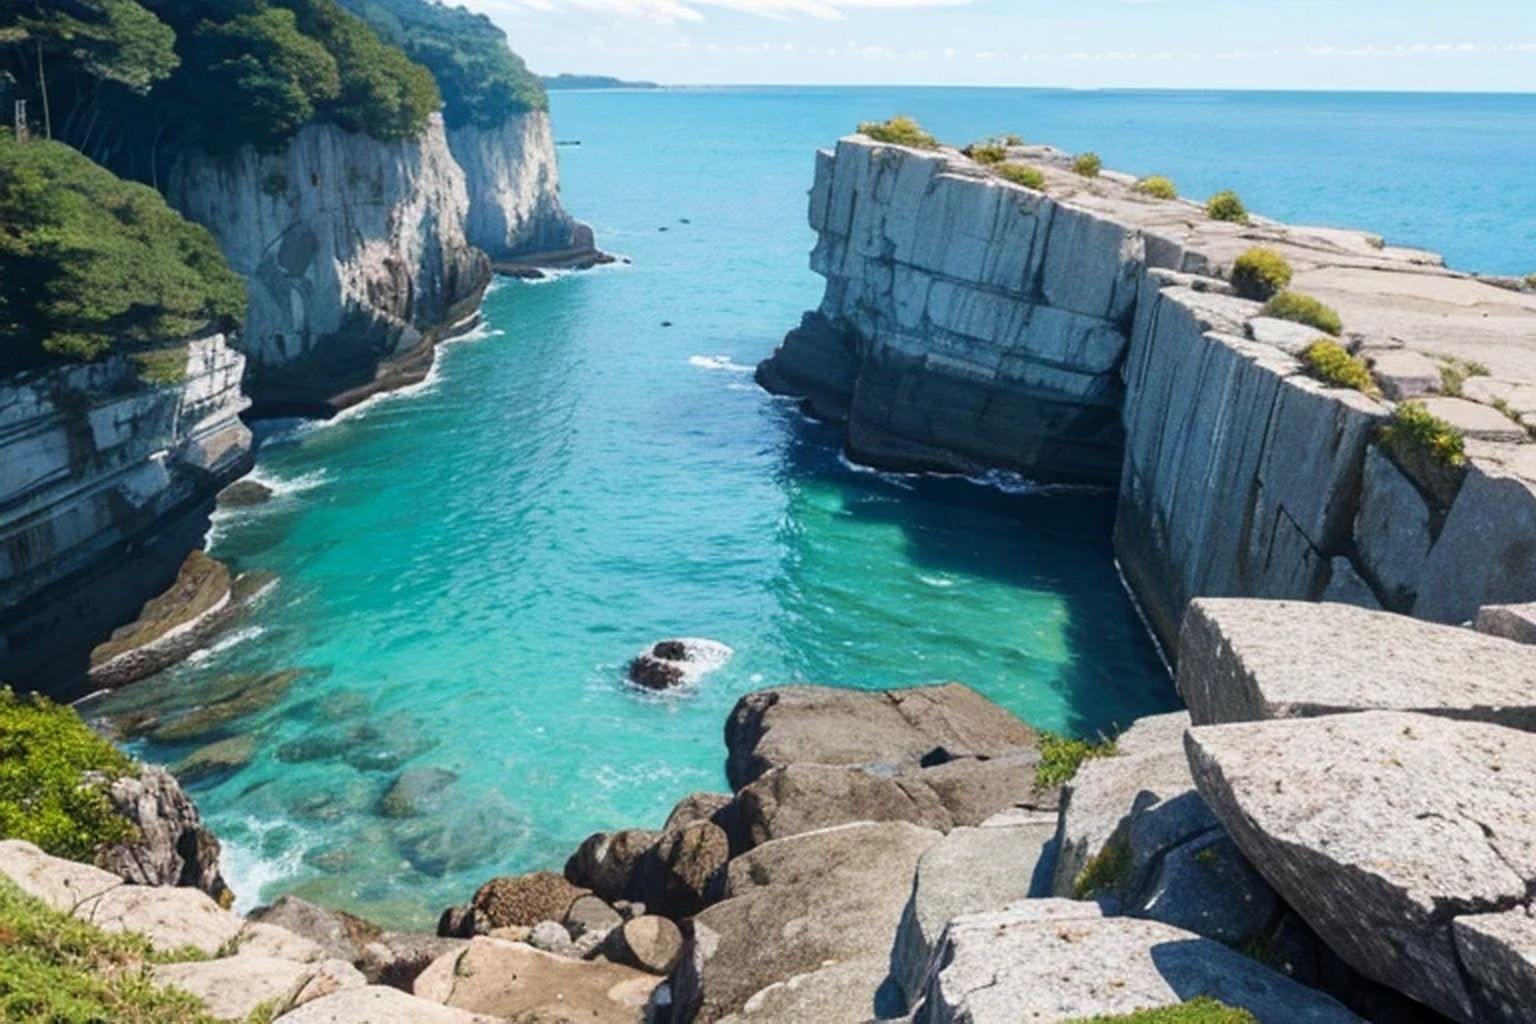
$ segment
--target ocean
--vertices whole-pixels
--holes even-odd
[[[1025,482],[874,474],[841,458],[836,433],[755,387],[750,370],[820,297],[804,210],[814,151],[863,121],[907,112],[951,142],[1007,131],[1074,151],[1095,149],[1113,169],[1168,174],[1191,196],[1236,187],[1254,211],[1290,220],[1370,227],[1396,243],[1441,249],[1455,266],[1503,274],[1536,271],[1536,96],[1337,95],[880,88],[557,93],[552,102],[568,209],[595,225],[601,246],[630,262],[590,272],[495,285],[476,334],[446,346],[427,384],[373,401],[329,423],[264,423],[257,477],[278,492],[266,506],[217,514],[210,551],[238,569],[276,572],[279,582],[230,634],[150,686],[186,699],[232,673],[305,670],[279,702],[239,723],[257,751],[245,768],[188,787],[226,846],[226,866],[243,908],[288,891],[399,926],[423,927],[495,873],[558,867],[584,836],[603,828],[656,825],[685,793],[724,788],[722,726],[735,699],[755,687],[803,681],[867,688],[962,680],[1041,728],[1088,736],[1177,705],[1171,684],[1119,581],[1109,542],[1112,494],[1041,490]],[[685,691],[655,696],[624,684],[624,664],[650,642],[673,636],[709,637],[735,649],[729,661]],[[381,799],[401,771],[438,768],[426,814],[390,818]],[[135,754],[173,762],[197,747],[139,742]]]

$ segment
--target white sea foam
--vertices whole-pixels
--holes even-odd
[[[704,638],[675,638],[686,646],[688,660],[678,663],[682,674],[680,684],[665,691],[651,691],[663,696],[693,688],[706,676],[724,666],[734,654],[734,649],[724,643]],[[648,646],[636,653],[636,657],[649,654],[653,647]]]
[[[265,633],[264,627],[254,625],[243,627],[223,635],[213,644],[193,652],[184,660],[189,664],[198,664],[208,660],[246,641],[257,638]],[[263,589],[260,594],[264,594],[272,589],[273,584]]]
[[[270,887],[297,876],[303,869],[303,855],[314,839],[307,832],[286,821],[266,821],[247,816],[245,833],[240,839],[224,838],[222,844],[221,866],[229,886],[237,894],[233,910],[239,913],[247,913],[264,902],[263,894]],[[298,832],[301,841],[289,843],[281,854],[275,858],[263,856],[260,852],[268,835],[279,830]]]
[[[892,485],[909,489],[914,488],[917,482],[925,479],[962,480],[974,485],[1010,494],[1025,495],[1049,495],[1079,493],[1104,493],[1112,489],[1101,485],[1056,483],[1045,483],[1032,480],[1020,474],[1001,470],[994,470],[978,475],[935,472],[917,472],[882,470],[855,462],[844,452],[838,455],[840,464],[851,471],[874,476]]]
[[[727,355],[694,355],[689,358],[689,364],[702,369],[734,373],[749,374],[754,372],[754,366],[741,364],[734,361]]]
[[[925,584],[938,588],[945,589],[955,586],[955,581],[947,578],[919,575],[918,579]]]

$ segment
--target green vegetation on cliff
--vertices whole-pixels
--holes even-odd
[[[459,7],[413,0],[341,0],[342,4],[373,27],[380,36],[432,71],[442,92],[445,120],[450,128],[471,124],[481,128],[493,128],[511,115],[548,109],[548,99],[542,82],[509,47],[505,34],[484,15]]]
[[[1068,1024],[1258,1024],[1257,1018],[1247,1011],[1231,1007],[1203,995],[1180,1005],[1144,1010],[1122,1015],[1098,1016],[1073,1021]]]
[[[38,141],[23,145],[0,131],[0,370],[17,370],[62,361],[93,360],[113,352],[164,346],[206,329],[232,327],[245,313],[245,284],[230,268],[209,232],[174,213],[153,189],[120,179],[63,144]],[[164,376],[169,360],[161,354],[146,371]]]
[[[1037,745],[1040,757],[1035,773],[1035,787],[1042,790],[1056,787],[1072,779],[1085,761],[1094,758],[1113,756],[1118,752],[1115,740],[1106,738],[1095,742],[1063,736],[1055,733],[1040,732]]]
[[[1379,391],[1368,367],[1364,360],[1352,354],[1334,339],[1325,337],[1313,341],[1301,352],[1300,357],[1309,374],[1320,381],[1337,387],[1350,388],[1374,397],[1379,396]]]
[[[1281,291],[1271,296],[1261,311],[1262,315],[1294,322],[1313,327],[1330,335],[1337,336],[1343,331],[1342,320],[1336,311],[1312,296],[1292,291]]]
[[[71,708],[57,706],[39,696],[18,697],[7,688],[0,690],[0,838],[23,839],[56,856],[90,862],[100,847],[131,838],[133,827],[113,810],[104,790],[108,782],[128,774],[133,766],[127,757],[88,728]],[[88,772],[95,781],[85,781]]]
[[[149,967],[168,958],[155,953],[143,937],[131,934],[111,934],[26,896],[10,879],[0,877],[0,1020],[52,1022],[58,1024],[214,1024],[198,999],[183,991],[153,985]]]
[[[1289,286],[1293,275],[1290,265],[1279,253],[1265,247],[1255,247],[1244,252],[1234,262],[1231,274],[1231,281],[1239,296],[1258,301],[1265,301]]]
[[[1207,215],[1214,220],[1248,225],[1250,219],[1246,208],[1238,194],[1230,189],[1214,194],[1207,202]]]
[[[1137,192],[1152,198],[1167,200],[1172,200],[1178,198],[1178,192],[1172,180],[1165,176],[1159,175],[1152,175],[1140,179],[1134,187]]]
[[[858,132],[878,142],[928,150],[938,149],[938,143],[935,137],[924,130],[914,118],[904,115],[897,115],[884,122],[863,122],[858,125]]]
[[[1045,191],[1046,185],[1044,174],[1037,168],[1027,165],[1003,163],[992,168],[994,172],[1009,182],[1037,191]]]
[[[1088,152],[1075,157],[1072,164],[1073,171],[1081,176],[1091,178],[1099,176],[1103,168],[1102,160],[1096,153]]]

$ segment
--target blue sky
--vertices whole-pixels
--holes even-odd
[[[496,19],[535,70],[610,74],[677,84],[728,83],[868,83],[1067,86],[1536,91],[1536,0],[457,0]]]

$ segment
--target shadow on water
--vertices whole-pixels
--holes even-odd
[[[853,466],[844,458],[838,429],[805,418],[787,404],[776,407],[783,422],[782,475],[788,487],[828,489],[837,495],[839,515],[867,527],[900,529],[904,554],[914,567],[941,576],[988,581],[1013,591],[1047,595],[1060,606],[1060,651],[1049,661],[1025,644],[1016,661],[1021,685],[1045,685],[1062,699],[1065,732],[1083,736],[1115,731],[1141,715],[1174,709],[1179,705],[1162,662],[1117,574],[1111,540],[1116,498],[1110,491],[1006,488],[957,477],[885,474]],[[1052,666],[1049,678],[1026,683],[1027,662]],[[977,648],[990,640],[978,634],[965,641]]]

